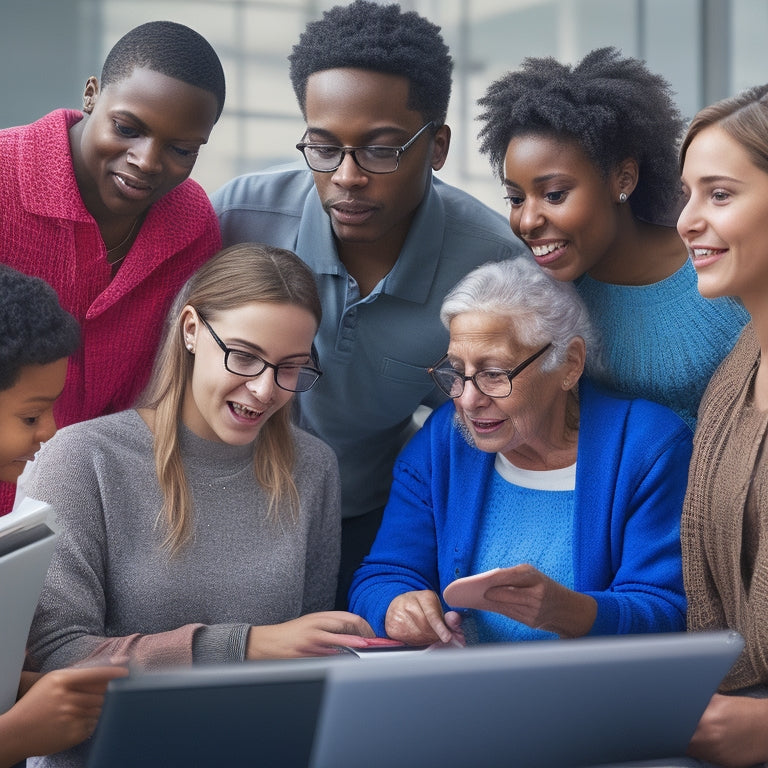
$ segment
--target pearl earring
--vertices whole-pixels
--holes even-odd
[[[628,196],[625,192],[621,192],[619,196],[619,201],[620,203],[624,203],[628,200]]]
[[[189,342],[186,346],[186,347],[189,352],[193,352],[193,345],[190,343]]]

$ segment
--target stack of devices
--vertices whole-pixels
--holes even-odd
[[[243,765],[313,768],[501,767],[550,768],[616,765],[630,761],[681,757],[707,703],[744,646],[737,633],[713,632],[609,637],[523,643],[428,651],[417,655],[387,652],[363,662],[350,655],[324,659],[250,663],[149,673],[112,681],[91,747],[89,768]]]

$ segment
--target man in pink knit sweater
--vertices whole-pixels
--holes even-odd
[[[221,247],[217,219],[203,189],[188,177],[223,108],[225,92],[224,75],[217,54],[202,36],[183,25],[171,22],[148,22],[128,32],[109,52],[99,80],[90,76],[85,86],[82,112],[60,108],[30,125],[0,130],[0,261],[44,279],[57,290],[61,304],[81,323],[83,345],[70,361],[64,392],[56,405],[55,418],[59,427],[130,407],[148,379],[165,314],[178,289],[197,268]],[[0,484],[0,510],[10,509],[13,486]]]

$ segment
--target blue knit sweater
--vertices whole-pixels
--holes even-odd
[[[577,290],[588,307],[590,318],[601,335],[604,359],[608,372],[604,382],[608,387],[634,397],[641,397],[670,407],[694,429],[700,400],[709,381],[720,363],[733,347],[749,317],[743,306],[733,298],[704,299],[698,291],[696,271],[689,259],[683,267],[666,279],[650,285],[632,286],[604,283],[585,275],[576,281]]]
[[[573,554],[574,590],[594,596],[599,610],[590,634],[596,635],[684,630],[686,605],[682,580],[679,525],[691,450],[691,430],[669,409],[641,399],[628,400],[603,393],[585,381],[580,386],[580,423],[576,480]],[[494,456],[469,445],[454,425],[454,405],[449,402],[434,412],[403,450],[395,466],[394,482],[377,540],[355,576],[350,593],[350,610],[365,617],[377,633],[383,636],[386,611],[393,598],[407,591],[430,589],[440,594],[451,581],[468,575],[487,485],[494,468]]]

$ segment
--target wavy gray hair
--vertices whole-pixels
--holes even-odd
[[[454,317],[465,312],[480,312],[509,317],[511,331],[522,345],[533,347],[552,342],[552,348],[542,357],[541,369],[549,372],[565,361],[568,344],[576,337],[581,337],[585,342],[587,353],[586,371],[592,376],[599,378],[604,369],[599,338],[589,318],[587,309],[572,283],[558,281],[551,277],[526,255],[503,261],[484,264],[467,274],[448,294],[442,304],[440,319],[447,329]]]

